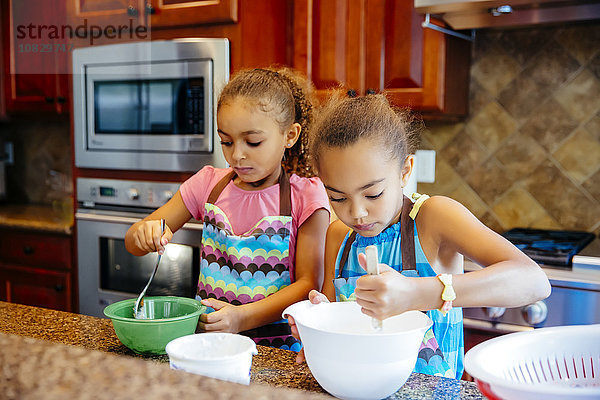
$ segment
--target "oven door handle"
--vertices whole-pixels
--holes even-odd
[[[494,323],[487,321],[477,320],[469,318],[463,318],[463,327],[466,329],[474,329],[497,333],[510,333],[530,331],[534,330],[534,327],[502,323]]]
[[[75,215],[76,220],[81,220],[99,222],[115,223],[132,225],[133,224],[140,221],[143,218],[130,217],[113,215],[109,215],[90,213],[81,212],[77,211]],[[203,225],[196,223],[185,223],[181,229],[189,230],[202,231]]]

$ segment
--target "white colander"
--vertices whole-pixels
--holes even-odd
[[[567,326],[537,329],[533,331],[514,333],[495,338],[475,346],[465,355],[465,369],[476,381],[482,393],[491,399],[528,399],[600,399],[600,324],[595,325]]]

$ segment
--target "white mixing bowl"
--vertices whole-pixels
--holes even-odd
[[[425,333],[432,325],[431,319],[420,311],[411,311],[383,320],[383,331],[377,332],[373,330],[371,318],[362,313],[357,302],[343,302],[312,304],[307,300],[292,305],[284,310],[283,316],[292,316],[296,323],[304,348],[307,364],[318,383],[331,394],[342,399],[381,399],[393,394],[405,383],[415,366],[419,348]]]
[[[203,333],[184,336],[169,342],[166,346],[166,351],[169,356],[171,368],[214,378],[248,385],[250,381],[250,373],[253,355],[257,354],[255,342],[250,338],[238,334],[224,333]]]

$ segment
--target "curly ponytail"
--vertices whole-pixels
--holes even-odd
[[[282,165],[288,173],[295,173],[300,176],[309,177],[316,175],[312,168],[308,152],[309,144],[309,135],[314,116],[314,110],[311,85],[307,80],[296,72],[288,68],[257,68],[257,69],[239,71],[225,87],[219,97],[217,110],[225,103],[238,96],[242,96],[256,101],[263,111],[271,114],[282,129],[287,129],[292,123],[298,123],[301,127],[300,135],[295,145],[290,148],[286,148]]]

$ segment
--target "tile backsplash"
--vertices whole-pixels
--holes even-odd
[[[56,201],[62,201],[72,196],[72,148],[70,140],[69,116],[28,115],[14,115],[9,122],[0,123],[0,137],[5,141],[12,141],[14,150],[14,164],[5,166],[6,174],[6,185],[7,197],[5,202],[16,204],[46,204],[51,205]]]
[[[515,227],[581,230],[600,232],[600,21],[590,24],[510,30],[478,30],[473,47],[470,88],[470,114],[465,120],[457,123],[426,122],[427,128],[423,134],[421,148],[436,150],[436,175],[434,183],[418,183],[418,190],[423,193],[446,195],[462,203],[485,224],[499,232]]]

